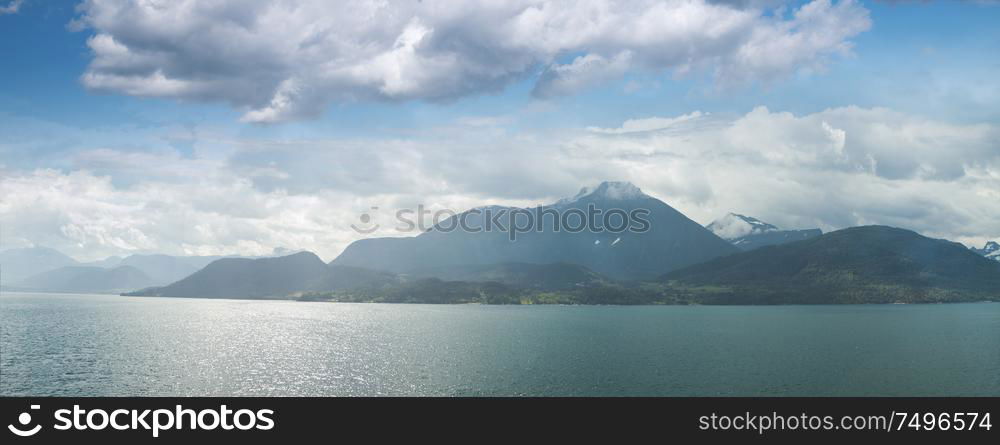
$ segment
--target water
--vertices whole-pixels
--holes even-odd
[[[867,396],[1000,395],[1000,304],[853,306],[722,307],[513,307],[350,304],[142,298],[4,293],[0,298],[0,395],[64,396],[197,396],[548,395],[677,395],[716,396],[840,395]]]

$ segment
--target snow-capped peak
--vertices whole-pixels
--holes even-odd
[[[561,199],[557,204],[567,204],[575,202],[587,197],[598,197],[613,200],[627,200],[648,197],[638,187],[627,181],[606,181],[594,188],[588,187],[583,188],[574,197]]]
[[[973,249],[974,251],[987,258],[994,259],[1000,262],[1000,243],[993,241],[989,241],[991,242],[987,242],[983,249]]]
[[[755,218],[733,213],[730,213],[714,221],[705,227],[720,237],[727,240],[733,240],[747,236],[776,231],[779,231],[778,227],[761,221]]]

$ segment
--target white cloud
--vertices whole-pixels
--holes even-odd
[[[557,96],[568,95],[622,76],[628,71],[633,62],[632,52],[625,51],[609,59],[595,53],[577,57],[574,61],[568,64],[550,66],[540,78],[533,91],[534,96],[543,98]]]
[[[94,147],[61,153],[66,169],[0,168],[0,219],[4,224],[4,247],[28,244],[47,245],[85,258],[142,251],[179,254],[266,254],[276,247],[311,249],[330,260],[359,235],[350,229],[360,214],[377,205],[382,237],[402,235],[392,230],[394,210],[425,204],[428,208],[462,210],[485,204],[528,205],[551,202],[604,179],[629,180],[703,224],[729,212],[751,215],[782,227],[835,229],[862,224],[884,224],[913,229],[929,235],[980,245],[987,239],[1000,239],[1000,149],[1000,126],[993,124],[953,124],[879,108],[844,107],[803,115],[758,108],[736,117],[691,113],[675,117],[653,117],[626,122],[619,128],[506,132],[507,119],[430,129],[403,139],[258,140],[215,134],[207,141],[194,137],[194,153],[203,153],[204,144],[229,147],[227,156],[188,158],[161,148],[148,153]],[[27,146],[15,146],[12,150],[32,150]]]
[[[607,128],[591,127],[587,129],[595,133],[612,134],[621,134],[664,130],[678,127],[680,124],[692,122],[704,116],[699,110],[691,113],[676,117],[668,118],[658,117],[635,119],[625,121],[620,128]]]
[[[23,0],[10,0],[4,5],[0,6],[0,15],[11,14],[15,14],[19,12],[20,8],[23,4]]]
[[[851,44],[848,39],[869,29],[871,25],[867,11],[853,2],[845,1],[834,3],[830,0],[813,0],[796,11],[792,20],[769,21],[768,26],[756,26],[747,40],[742,42],[734,54],[727,56],[726,61],[717,67],[717,76],[723,84],[740,84],[749,81],[770,81],[799,68],[822,69],[826,56],[833,54],[850,55]]]
[[[350,214],[351,198],[331,191],[293,196],[280,192],[267,193],[254,190],[249,181],[224,176],[201,180],[190,178],[189,182],[147,182],[126,187],[116,187],[109,176],[99,176],[87,171],[64,173],[52,170],[38,170],[4,176],[0,182],[5,198],[0,204],[0,212],[5,222],[5,248],[20,245],[41,245],[54,247],[82,259],[96,259],[113,254],[160,252],[191,255],[242,254],[268,254],[274,247],[307,246],[324,255],[350,239],[341,228],[351,221],[339,220],[340,216]]]
[[[994,124],[951,124],[878,108],[843,107],[801,116],[771,111],[762,106],[738,118],[720,122],[718,117],[700,117],[695,120],[713,121],[713,125],[689,125],[687,131],[611,132],[585,134],[565,143],[567,152],[599,162],[615,162],[631,178],[704,223],[731,211],[751,215],[780,226],[792,228],[821,227],[827,230],[862,224],[886,224],[914,229],[931,235],[959,239],[979,240],[1000,237],[995,215],[1000,215],[1000,200],[994,199],[1000,189],[1000,149],[1000,127]]]
[[[617,78],[630,71],[685,73],[710,68],[722,85],[769,82],[802,69],[820,68],[828,57],[849,52],[849,39],[871,27],[867,10],[855,0],[815,0],[787,15],[771,1],[641,0],[513,0],[504,2],[435,0],[390,2],[370,0],[339,1],[313,0],[274,2],[258,0],[170,1],[85,0],[77,23],[90,28],[96,33],[88,42],[94,58],[81,80],[89,88],[132,95],[225,102],[245,111],[245,122],[275,122],[318,115],[332,102],[421,100],[438,101],[497,91],[520,79],[535,79],[536,96],[563,95]]]

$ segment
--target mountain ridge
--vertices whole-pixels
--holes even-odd
[[[113,268],[103,268],[91,266],[67,266],[34,275],[16,284],[13,288],[41,292],[76,293],[114,293],[149,286],[154,283],[153,279],[137,268],[130,266],[120,266]]]
[[[0,277],[3,285],[7,286],[18,283],[36,274],[53,270],[63,267],[80,265],[76,260],[54,249],[39,246],[35,247],[10,249],[0,252]]]
[[[737,252],[736,248],[660,200],[645,194],[636,186],[623,182],[605,182],[593,189],[585,188],[574,197],[522,211],[535,212],[533,230],[518,233],[515,241],[511,240],[511,230],[485,231],[444,231],[443,227],[455,227],[459,221],[469,222],[468,228],[478,230],[493,224],[488,215],[474,209],[457,215],[414,237],[400,238],[371,238],[359,240],[348,246],[331,264],[386,270],[395,273],[410,273],[423,268],[439,268],[506,263],[548,264],[566,262],[578,264],[613,279],[632,280],[652,278],[667,271]],[[584,230],[570,231],[583,226],[570,216],[598,209],[604,216],[616,212],[627,213],[648,210],[648,227],[644,232],[629,224],[621,224],[622,231],[612,232],[613,222],[605,227],[604,221],[595,221],[597,217],[582,220],[584,224],[593,224]],[[560,217],[546,217],[547,211]],[[567,222],[563,228],[563,217]]]
[[[748,251],[771,245],[778,245],[812,238],[822,235],[822,229],[805,229],[783,230],[774,225],[762,221],[756,218],[734,213],[730,213],[706,226],[706,228],[722,238],[727,240],[742,251]]]
[[[973,251],[987,258],[995,260],[1000,262],[1000,243],[993,241],[988,241],[982,249],[971,248]]]
[[[19,248],[0,251],[0,284],[5,289],[15,289],[31,291],[58,288],[60,292],[88,293],[95,290],[91,285],[75,289],[65,287],[66,281],[57,286],[46,285],[43,280],[57,278],[61,279],[73,274],[73,271],[65,271],[55,275],[45,275],[66,267],[77,268],[81,276],[78,282],[82,284],[88,281],[84,276],[90,276],[89,280],[101,281],[104,274],[100,271],[86,268],[110,270],[125,266],[136,268],[150,279],[140,287],[168,285],[194,273],[216,260],[224,258],[260,258],[262,257],[222,256],[178,256],[162,254],[133,254],[125,257],[113,256],[97,261],[81,262],[57,250],[45,247],[38,246],[29,248]],[[123,287],[100,288],[100,292],[119,291]],[[292,252],[287,249],[275,249],[275,254],[282,252]],[[138,284],[139,280],[131,282]]]
[[[400,278],[389,273],[346,266],[327,265],[316,254],[309,252],[301,252],[283,257],[248,259],[244,258],[225,258],[216,260],[190,276],[169,285],[143,289],[123,294],[128,296],[202,298],[267,299],[287,299],[306,293],[339,290],[351,288],[377,288],[397,283]]]
[[[861,226],[836,231],[818,237],[777,246],[770,246],[718,259],[666,274],[660,279],[678,288],[701,289],[715,288],[701,296],[706,301],[742,302],[748,304],[773,303],[871,303],[971,301],[1000,298],[1000,264],[985,259],[957,243],[924,237],[912,231],[884,226]]]

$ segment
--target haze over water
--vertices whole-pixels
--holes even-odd
[[[0,395],[59,396],[249,396],[500,395],[557,396],[561,395],[770,396],[1000,396],[1000,304],[730,307],[668,306],[619,307],[609,306],[441,306],[176,299],[6,293],[0,297]]]

